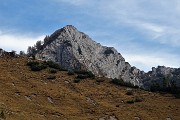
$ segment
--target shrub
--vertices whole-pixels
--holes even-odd
[[[39,71],[43,69],[46,69],[47,67],[48,66],[44,64],[37,61],[30,61],[26,64],[29,66],[30,66],[31,70],[34,71]]]
[[[48,79],[56,79],[56,76],[53,76],[51,75],[46,78]]]
[[[56,63],[52,61],[46,61],[48,62],[44,62],[51,68],[57,69],[61,69],[60,68],[59,64]]]
[[[79,83],[80,81],[80,79],[75,79],[74,81],[75,83]]]
[[[84,79],[88,78],[88,76],[86,75],[80,74],[75,78]]]
[[[112,83],[117,84],[115,85],[120,85],[124,84],[124,82],[121,78],[121,80],[119,79],[114,78],[116,79],[112,79]]]
[[[99,82],[104,82],[105,80],[103,78],[100,78],[96,79],[96,82],[101,83]]]
[[[106,54],[104,55],[114,54],[114,51],[112,49],[108,48],[109,49],[105,50],[104,54]]]
[[[60,68],[59,71],[68,71],[68,70],[64,68]]]
[[[134,102],[134,100],[128,100],[127,103],[129,104],[133,104]]]
[[[134,102],[142,102],[144,99],[141,97],[136,96],[134,100]]]
[[[174,95],[176,99],[180,99],[180,93],[176,93],[178,94],[174,94]]]
[[[2,119],[3,120],[6,118],[4,114],[4,110],[0,108],[0,120]]]
[[[54,74],[58,72],[56,71],[58,70],[52,69],[51,68],[49,72]]]
[[[28,61],[27,64],[28,66],[32,66],[37,65],[40,63],[36,61]]]
[[[34,65],[30,67],[32,71],[38,71],[42,70],[42,67],[38,65]]]
[[[79,70],[75,70],[74,73],[81,75],[80,76],[84,75],[82,76],[86,76],[86,78],[95,78],[95,76],[91,71]]]
[[[68,75],[74,75],[74,71],[69,70],[68,73]]]
[[[114,84],[124,86],[133,88],[137,88],[139,86],[134,86],[133,84],[129,82],[125,82],[121,79],[119,79],[115,78],[114,80],[113,78],[111,82]]]
[[[87,74],[88,72],[84,70],[74,70],[74,73],[79,74]]]
[[[128,90],[126,93],[126,95],[133,95],[134,94],[132,90]]]

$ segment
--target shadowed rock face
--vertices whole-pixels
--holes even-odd
[[[136,76],[139,76],[144,73],[134,67],[132,68],[130,64],[126,62],[125,61],[121,54],[117,52],[117,50],[112,47],[107,47],[95,42],[87,35],[83,33],[78,31],[74,26],[68,25],[52,34],[49,39],[53,39],[50,43],[50,44],[45,45],[43,50],[39,51],[36,55],[37,60],[38,59],[45,60],[51,60],[60,64],[63,68],[70,69],[83,69],[91,71],[97,76],[102,76],[110,78],[116,78],[121,79],[121,78],[125,81],[133,83],[135,85],[139,85],[142,83],[138,80],[140,79]]]
[[[180,68],[173,68],[162,66],[158,66],[157,68],[153,67],[151,72],[150,70],[148,73],[144,74],[143,79],[143,84],[144,88],[148,88],[149,89],[152,84],[158,84],[160,88],[161,87],[172,87],[174,84],[176,87],[180,87]]]

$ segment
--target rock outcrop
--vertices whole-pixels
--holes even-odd
[[[149,89],[153,84],[156,85],[161,88],[170,87],[175,87],[173,86],[180,87],[180,68],[173,68],[162,66],[158,66],[157,68],[153,67],[151,72],[150,70],[149,72],[144,74],[142,80],[143,80],[143,84],[144,88]]]
[[[162,87],[164,80],[168,81],[166,85],[172,86],[175,83],[180,88],[180,68],[177,69],[161,66],[157,68],[152,68],[152,70],[147,73],[140,70],[135,67],[131,67],[131,65],[127,62],[125,60],[121,54],[117,52],[116,48],[103,46],[101,44],[94,41],[87,35],[82,32],[79,32],[73,25],[68,25],[63,28],[56,31],[49,37],[45,37],[42,47],[37,47],[42,49],[37,51],[35,57],[41,60],[50,60],[60,64],[62,68],[74,70],[72,69],[82,69],[87,70],[93,72],[97,76],[101,76],[111,78],[115,78],[124,80],[125,82],[129,82],[135,85],[142,87],[146,89],[150,89],[153,84],[158,84]]]
[[[102,76],[110,78],[115,78],[122,79],[127,82],[131,82],[135,85],[141,86],[141,82],[138,76],[142,76],[140,75],[145,73],[141,71],[136,68],[131,66],[128,62],[125,62],[125,60],[120,53],[118,53],[116,49],[112,47],[107,47],[95,42],[87,35],[83,33],[78,31],[74,26],[68,25],[63,28],[58,30],[51,35],[46,41],[43,46],[43,49],[39,51],[36,55],[37,60],[38,59],[45,60],[51,60],[61,65],[61,67],[68,69],[83,69],[88,70],[92,72],[97,76]]]

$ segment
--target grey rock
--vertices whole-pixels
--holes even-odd
[[[82,32],[78,31],[73,25],[68,25],[63,28],[56,31],[49,37],[44,38],[44,42],[43,49],[39,50],[35,55],[36,59],[44,60],[49,61],[53,61],[59,64],[63,68],[71,70],[75,69],[82,70],[87,70],[93,72],[97,76],[102,77],[122,79],[126,82],[129,82],[145,89],[149,89],[154,82],[160,84],[162,87],[163,83],[163,78],[168,78],[169,82],[168,85],[172,87],[172,81],[175,82],[176,86],[180,87],[180,68],[177,69],[163,66],[158,66],[157,68],[153,67],[152,70],[147,73],[136,68],[137,67],[132,67],[128,62],[127,63],[121,54],[117,52],[116,48],[103,46],[102,45],[92,40],[89,36]]]
[[[98,119],[100,120],[119,120],[115,117],[117,116],[106,116],[104,117]]]
[[[144,74],[143,78],[142,79],[144,88],[146,89],[150,89],[150,86],[153,84],[158,84],[160,88],[161,87],[174,87],[172,86],[180,87],[180,68],[173,68],[162,66],[158,66],[157,68],[153,67],[152,70],[153,71],[150,71]],[[163,85],[166,84],[165,86]]]
[[[134,67],[132,68],[130,64],[127,62],[125,62],[125,60],[120,53],[118,53],[116,49],[112,47],[107,47],[95,42],[87,35],[83,33],[78,31],[74,26],[68,25],[52,34],[49,39],[54,39],[50,42],[51,43],[44,46],[43,50],[41,50],[36,54],[36,58],[42,60],[50,60],[60,64],[60,66],[66,69],[82,69],[86,70],[91,71],[97,76],[102,77],[115,78],[122,79],[127,82],[130,82],[136,85],[140,86],[141,82],[138,78],[139,74],[143,73],[138,69]]]
[[[52,98],[50,97],[47,98],[50,103],[53,104],[54,103]]]

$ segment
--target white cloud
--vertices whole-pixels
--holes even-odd
[[[40,40],[44,40],[42,39],[46,36],[42,35],[42,36],[31,37],[23,35],[16,35],[4,34],[0,34],[0,48],[1,48],[8,51],[15,50],[18,52],[22,50],[26,52],[28,47],[29,46],[33,46],[36,42],[36,41]]]
[[[178,56],[171,54],[164,53],[160,53],[152,54],[154,53],[148,54],[142,53],[144,54],[125,54],[124,56],[129,63],[134,66],[138,66],[141,70],[145,70],[146,72],[150,70],[151,70],[152,67],[157,67],[158,65],[163,66],[163,65],[168,67],[172,67],[176,68],[179,67],[180,60],[179,59],[180,56]]]
[[[180,46],[180,39],[179,41],[180,35],[180,25],[179,21],[180,17],[180,2],[177,0],[166,1],[162,0],[157,1],[151,0],[152,1],[138,0],[130,0],[132,1],[126,0],[113,0],[111,1],[106,1],[101,3],[103,4],[99,4],[98,8],[101,13],[102,17],[109,20],[111,23],[115,23],[118,26],[127,26],[133,28],[131,29],[135,29],[141,33],[143,33],[150,41],[150,39],[158,43],[165,44],[171,46]],[[179,34],[174,34],[177,33]]]

